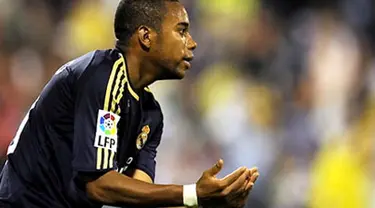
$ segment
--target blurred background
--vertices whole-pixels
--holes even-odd
[[[210,167],[220,158],[224,159],[225,167],[220,176],[230,173],[239,166],[258,167],[261,175],[250,196],[248,208],[364,208],[375,207],[375,21],[375,2],[371,0],[208,0],[182,0],[189,12],[192,24],[191,33],[198,43],[192,69],[184,81],[166,81],[153,84],[151,88],[161,104],[165,117],[164,135],[158,152],[156,182],[185,184],[195,182],[204,170]],[[114,43],[112,24],[114,11],[118,2],[114,0],[0,0],[0,154],[4,163],[6,149],[28,108],[49,79],[62,64],[91,50],[112,48]]]

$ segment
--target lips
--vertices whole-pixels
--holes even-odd
[[[185,60],[183,61],[187,68],[188,69],[192,68],[191,67],[191,63]]]
[[[185,64],[189,70],[190,67],[191,69],[191,63],[190,63],[194,58],[194,56],[188,56],[183,59]]]
[[[194,59],[194,56],[188,56],[184,58],[185,61],[190,62]]]

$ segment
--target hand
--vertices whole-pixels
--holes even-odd
[[[255,179],[251,179],[251,170],[244,167],[240,168],[228,175],[222,179],[217,179],[216,176],[221,170],[223,166],[223,161],[219,160],[213,167],[205,171],[202,176],[198,181],[196,185],[198,200],[200,206],[207,207],[241,207],[241,201],[238,201],[238,198],[248,192],[252,188],[253,184],[251,186],[250,181]]]
[[[242,195],[238,195],[238,197],[236,197],[236,201],[238,201],[238,205],[237,208],[241,208],[244,207],[248,199],[249,194],[253,187],[256,181],[259,176],[259,174],[258,169],[254,167],[250,169],[251,175],[251,177],[246,181],[244,185],[246,190]]]

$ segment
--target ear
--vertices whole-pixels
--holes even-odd
[[[140,26],[138,29],[138,38],[139,42],[141,45],[141,47],[147,50],[150,50],[152,39],[152,29],[146,26]]]

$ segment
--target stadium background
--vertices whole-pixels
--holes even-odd
[[[183,0],[189,11],[192,24],[191,32],[199,45],[192,69],[184,81],[159,82],[151,87],[162,105],[165,116],[165,129],[157,160],[157,183],[191,183],[199,177],[202,171],[209,167],[219,158],[225,159],[225,168],[221,176],[242,165],[259,167],[261,176],[251,195],[249,207],[258,208],[362,208],[375,207],[375,142],[375,66],[374,51],[375,6],[372,0],[315,1],[261,0]],[[56,69],[68,60],[94,49],[112,47],[114,42],[112,28],[113,13],[118,0],[0,0],[0,154],[4,160],[6,149],[27,109]]]

